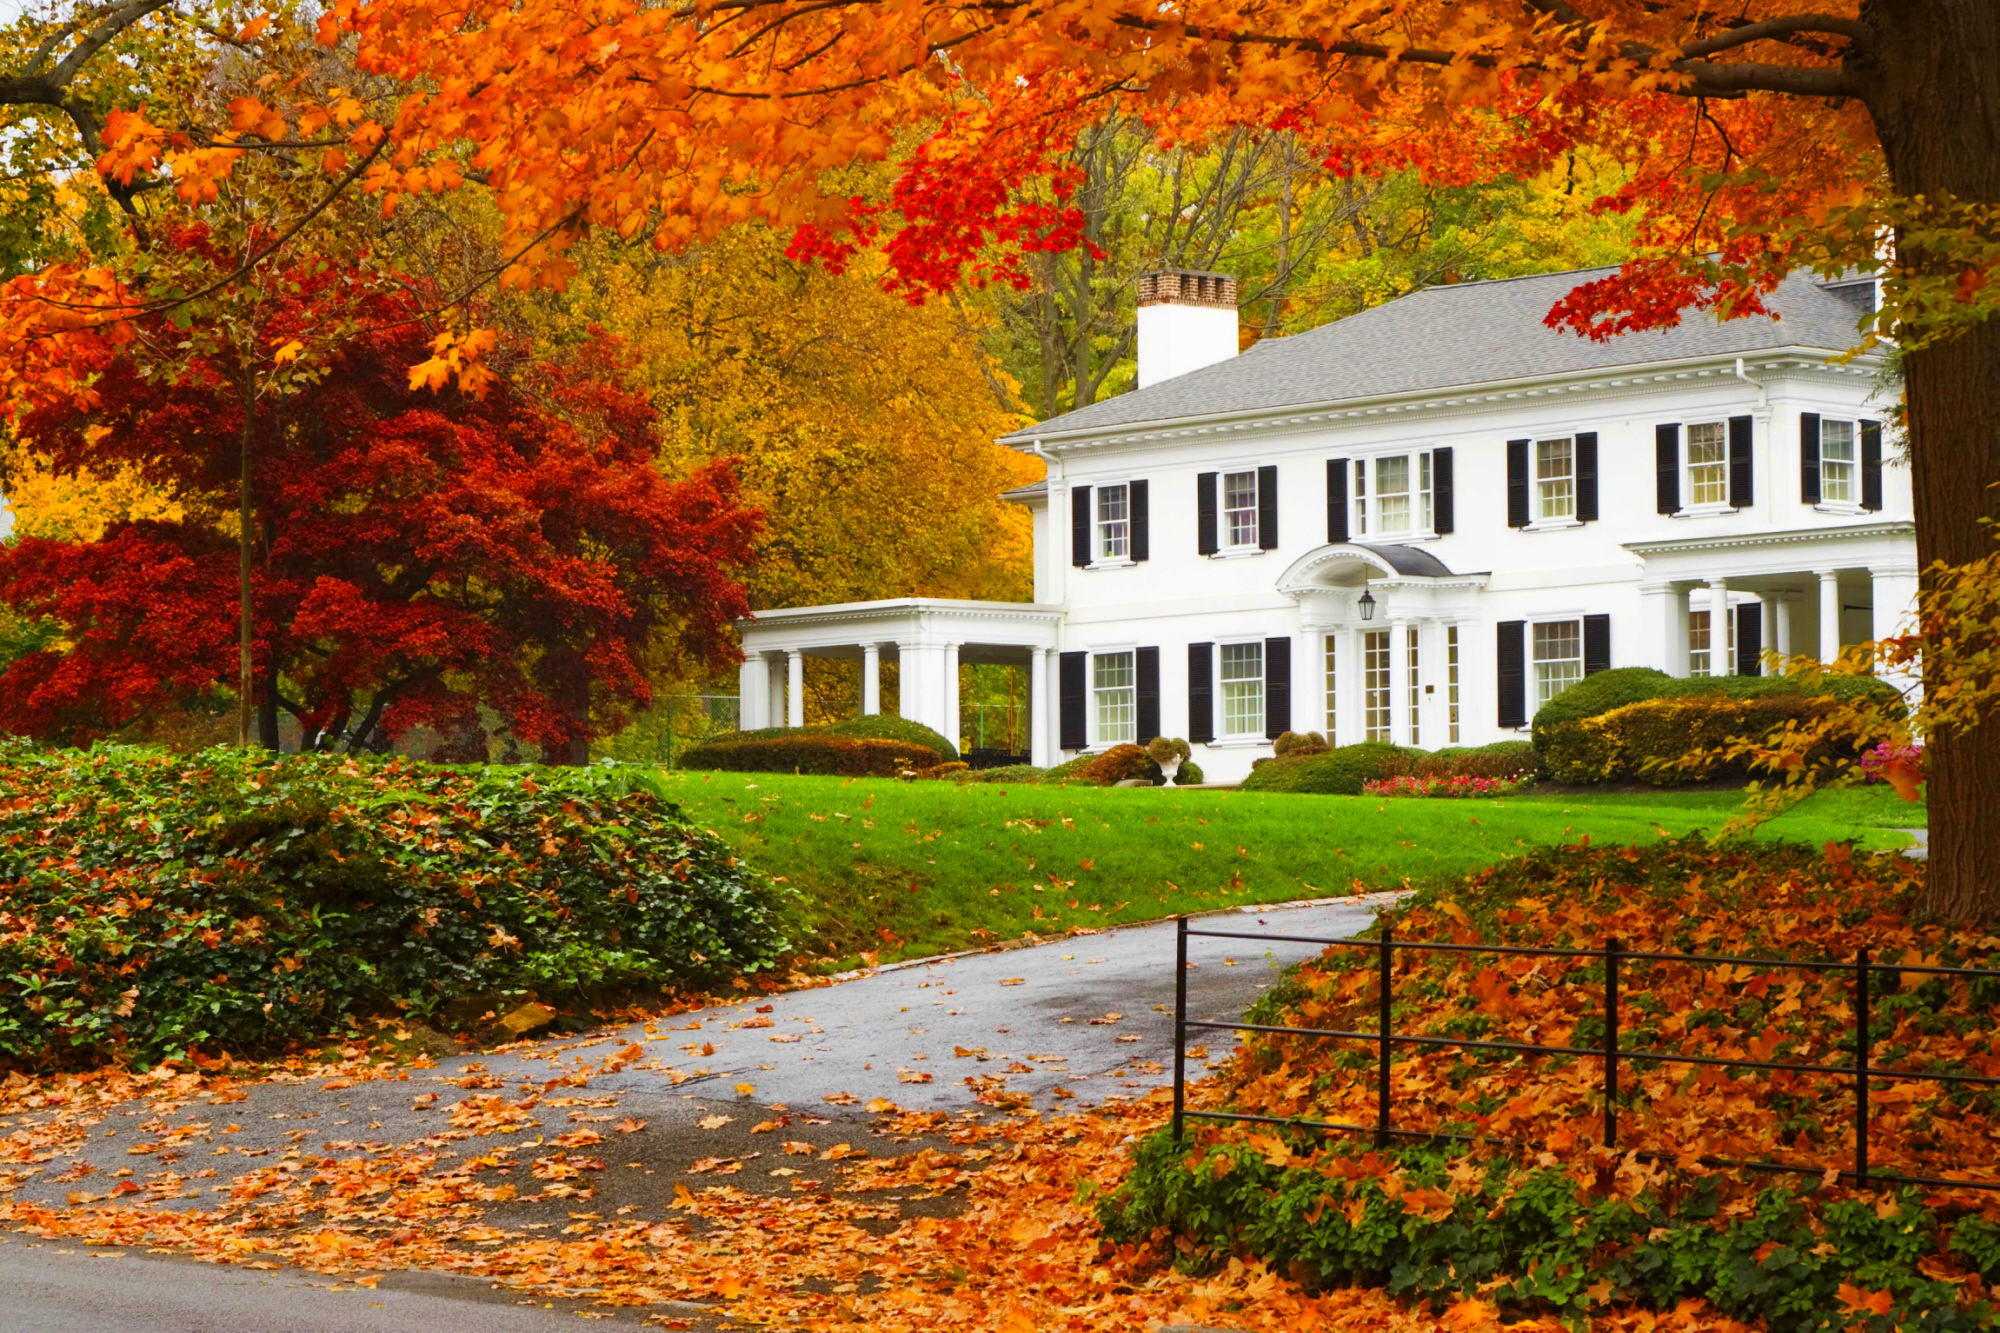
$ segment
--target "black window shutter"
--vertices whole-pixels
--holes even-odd
[[[1334,459],[1327,462],[1326,500],[1327,504],[1327,542],[1332,543],[1346,543],[1349,539],[1348,461],[1344,459]]]
[[[1821,499],[1820,416],[1813,413],[1801,413],[1801,499],[1803,503],[1817,505]]]
[[[1661,423],[1656,426],[1656,511],[1661,514],[1674,514],[1681,508],[1680,493],[1680,469],[1681,427],[1679,423]]]
[[[1607,614],[1585,615],[1582,622],[1583,666],[1586,676],[1610,669],[1611,663],[1611,617]]]
[[[1510,621],[1497,624],[1496,662],[1497,698],[1497,725],[1504,729],[1517,729],[1527,725],[1526,700],[1526,667],[1525,656],[1526,622]]]
[[[1059,714],[1059,748],[1066,750],[1081,750],[1087,747],[1088,739],[1086,720],[1086,676],[1088,664],[1088,653],[1078,651],[1060,653],[1058,670],[1060,707]]]
[[[1276,549],[1279,545],[1278,524],[1278,509],[1277,466],[1264,466],[1257,469],[1259,548],[1266,550]]]
[[[1729,498],[1731,506],[1738,509],[1750,507],[1754,501],[1753,423],[1750,416],[1735,416],[1728,420]]]
[[[1266,737],[1271,740],[1291,729],[1292,673],[1291,639],[1287,636],[1266,639],[1264,646]]]
[[[1447,447],[1432,450],[1433,518],[1433,531],[1441,535],[1453,533],[1455,525],[1454,469],[1453,450]]]
[[[1880,421],[1864,420],[1860,422],[1861,504],[1864,509],[1875,511],[1883,508],[1882,475],[1882,429]]]
[[[1529,501],[1529,450],[1531,442],[1526,439],[1508,441],[1506,446],[1507,468],[1507,502],[1508,526],[1517,528],[1526,527],[1531,520]]]
[[[1188,701],[1189,705],[1188,738],[1191,742],[1206,743],[1214,740],[1213,693],[1214,652],[1212,643],[1195,643],[1188,647]]]
[[[1576,516],[1579,521],[1597,521],[1599,517],[1598,456],[1598,435],[1594,432],[1581,432],[1574,436],[1576,480]]]
[[[1087,486],[1071,488],[1072,564],[1078,566],[1087,566],[1093,560],[1092,539],[1094,533],[1094,515],[1092,511],[1092,488]]]
[[[1735,673],[1740,676],[1758,676],[1762,674],[1762,604],[1755,602],[1739,604],[1735,609],[1736,624],[1735,645]]]
[[[1140,647],[1135,650],[1135,670],[1136,740],[1142,746],[1161,734],[1159,649],[1155,647]]]
[[[1218,473],[1199,474],[1197,481],[1197,524],[1198,554],[1211,555],[1218,553]]]
[[[1129,483],[1128,496],[1130,519],[1130,557],[1134,562],[1149,560],[1149,485],[1145,480]]]

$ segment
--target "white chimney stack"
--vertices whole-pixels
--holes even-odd
[[[1237,280],[1232,275],[1181,270],[1162,270],[1140,275],[1137,305],[1137,387],[1143,389],[1155,383],[1231,358],[1239,353]]]

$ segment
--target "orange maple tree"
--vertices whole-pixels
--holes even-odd
[[[862,245],[883,249],[894,284],[916,296],[963,281],[1022,281],[1021,254],[1081,241],[1058,156],[1080,126],[1115,109],[1183,143],[1246,124],[1296,129],[1344,169],[1413,166],[1446,181],[1535,170],[1584,142],[1630,165],[1633,178],[1602,207],[1642,211],[1642,253],[1614,279],[1583,286],[1550,312],[1551,321],[1595,338],[1676,321],[1690,308],[1749,314],[1787,269],[1880,268],[1888,282],[1874,332],[1902,342],[1923,559],[1960,567],[1988,555],[2000,441],[1990,387],[2000,376],[1992,268],[2000,253],[2000,9],[1978,0],[1534,0],[1334,0],[1275,6],[1248,0],[1065,0],[698,0],[677,4],[552,0],[341,0],[315,17],[282,5],[209,44],[265,71],[217,96],[203,80],[122,79],[110,57],[149,30],[183,42],[191,26],[170,0],[130,0],[18,25],[0,104],[68,123],[74,147],[131,216],[227,198],[232,175],[279,158],[323,187],[299,199],[302,220],[340,191],[368,191],[390,212],[406,199],[478,184],[499,208],[507,274],[560,283],[570,245],[594,229],[681,247],[753,217],[795,229],[794,252],[838,263]],[[8,393],[66,386],[65,332],[174,294],[140,294],[99,255],[76,255],[20,277],[0,305]],[[1970,727],[1932,737],[1933,909],[1962,920],[1994,915],[1978,787],[2000,769],[2000,732]],[[887,191],[856,197],[841,168],[895,158]],[[309,31],[324,55],[281,55]]]

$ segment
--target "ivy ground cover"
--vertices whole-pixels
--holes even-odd
[[[1392,1059],[1390,1100],[1396,1128],[1471,1137],[1377,1148],[1372,1137],[1195,1120],[1181,1143],[1159,1133],[1142,1146],[1139,1167],[1103,1210],[1112,1236],[1165,1247],[1197,1270],[1249,1256],[1318,1286],[1361,1282],[1467,1312],[1468,1326],[1501,1314],[1581,1318],[1616,1310],[1672,1311],[1687,1301],[1777,1330],[1990,1329],[2000,1274],[2000,1194],[1915,1184],[1860,1191],[1836,1173],[1856,1160],[1852,1075],[1681,1065],[1629,1057],[1621,1077],[1616,1147],[1603,1146],[1602,1058],[1403,1046]],[[1721,954],[1795,960],[1850,960],[1867,947],[1876,961],[1870,1066],[1931,1076],[1870,1082],[1870,1153],[1873,1172],[2000,1183],[2000,1091],[1937,1081],[1940,1074],[2000,1077],[2000,980],[1899,972],[1897,966],[2000,967],[2000,938],[1919,925],[1910,916],[1923,868],[1905,858],[1788,846],[1714,848],[1690,838],[1639,849],[1544,848],[1417,899],[1388,918],[1403,940],[1595,949],[1610,935],[1634,952]],[[1851,1069],[1855,1058],[1853,977],[1840,972],[1634,959],[1624,965],[1620,1048]],[[1397,1033],[1601,1049],[1605,1030],[1603,962],[1587,958],[1414,951],[1399,957],[1392,988]],[[1276,1118],[1375,1124],[1375,1045],[1255,1032],[1222,1074],[1200,1088],[1196,1105]],[[1346,949],[1302,968],[1256,1017],[1297,1027],[1373,1031],[1380,994],[1374,951]],[[1793,1175],[1722,1168],[1717,1157],[1804,1167]]]
[[[866,954],[883,961],[936,954],[1035,934],[1044,936],[1226,907],[1449,882],[1533,847],[1574,840],[1647,844],[1699,828],[1717,829],[1742,806],[1742,794],[1728,791],[1528,795],[1452,801],[1195,790],[1019,786],[789,775],[672,772],[661,775],[672,798],[749,860],[800,892],[800,947],[847,962]],[[1769,825],[1760,836],[1818,843],[1851,839],[1869,848],[1902,847],[1925,813],[1881,786],[1825,792]]]
[[[144,1063],[194,1050],[269,1051],[335,1033],[365,1014],[426,1015],[459,998],[538,995],[559,1000],[595,991],[697,984],[766,965],[782,951],[779,893],[711,835],[695,830],[644,770],[470,769],[325,756],[274,757],[217,749],[190,758],[130,746],[54,752],[0,749],[0,1056],[21,1066],[126,1058]]]

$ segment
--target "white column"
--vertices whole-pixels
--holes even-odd
[[[946,717],[945,647],[941,645],[905,644],[901,646],[902,716],[949,737],[956,729]]]
[[[1060,739],[1060,694],[1059,649],[1049,648],[1041,651],[1039,655],[1042,665],[1042,687],[1039,699],[1042,719],[1041,732],[1050,766],[1061,761]]]
[[[1838,571],[1829,569],[1815,570],[1819,588],[1819,629],[1817,655],[1820,662],[1829,663],[1839,656],[1841,645],[1840,621],[1842,600],[1838,580]]]
[[[1669,658],[1662,668],[1675,677],[1686,678],[1689,673],[1691,589],[1677,584],[1671,586],[1668,613],[1670,620],[1668,634]]]
[[[1352,744],[1362,739],[1362,725],[1361,628],[1350,624],[1337,632],[1336,671],[1336,734],[1328,736],[1335,744]]]
[[[1912,631],[1915,627],[1919,587],[1917,569],[1915,564],[1871,567],[1872,603],[1871,637],[1877,641]],[[1920,690],[1920,676],[1906,669],[1890,670],[1878,667],[1877,675],[1915,702]]]
[[[960,662],[960,644],[950,643],[943,647],[943,685],[942,716],[946,723],[939,731],[955,746],[960,744],[962,727],[959,672]]]
[[[803,653],[798,650],[786,650],[787,664],[787,689],[786,726],[793,728],[803,727],[805,722],[804,708]]]
[[[1716,578],[1708,581],[1710,661],[1710,675],[1720,677],[1734,674],[1735,661],[1729,645],[1730,618],[1731,610],[1726,579]]]
[[[1397,620],[1389,623],[1390,701],[1391,739],[1394,744],[1405,746],[1411,745],[1408,700],[1408,655],[1407,650],[1409,621]]]
[[[771,685],[768,659],[760,653],[747,654],[739,668],[739,728],[744,731],[769,726],[768,715],[770,689]]]
[[[881,649],[878,643],[863,644],[862,683],[862,714],[871,716],[881,713],[880,675]]]
[[[1050,744],[1056,734],[1050,725],[1050,708],[1048,704],[1048,659],[1051,655],[1041,648],[1028,648],[1028,763],[1039,769],[1048,769],[1053,762],[1054,748]]]
[[[787,725],[786,680],[784,672],[768,669],[774,665],[767,656],[767,674],[769,690],[766,700],[765,725],[774,727]]]
[[[1782,658],[1789,659],[1793,653],[1793,595],[1789,590],[1777,594],[1766,603],[1773,611],[1772,645]]]
[[[1677,596],[1674,585],[1662,583],[1640,585],[1643,663],[1675,675],[1676,615],[1684,622],[1683,598]]]
[[[1760,595],[1761,619],[1761,647],[1764,652],[1776,651],[1777,636],[1776,625],[1778,599],[1782,594],[1765,593]],[[1771,668],[1760,663],[1760,674],[1768,673]]]

